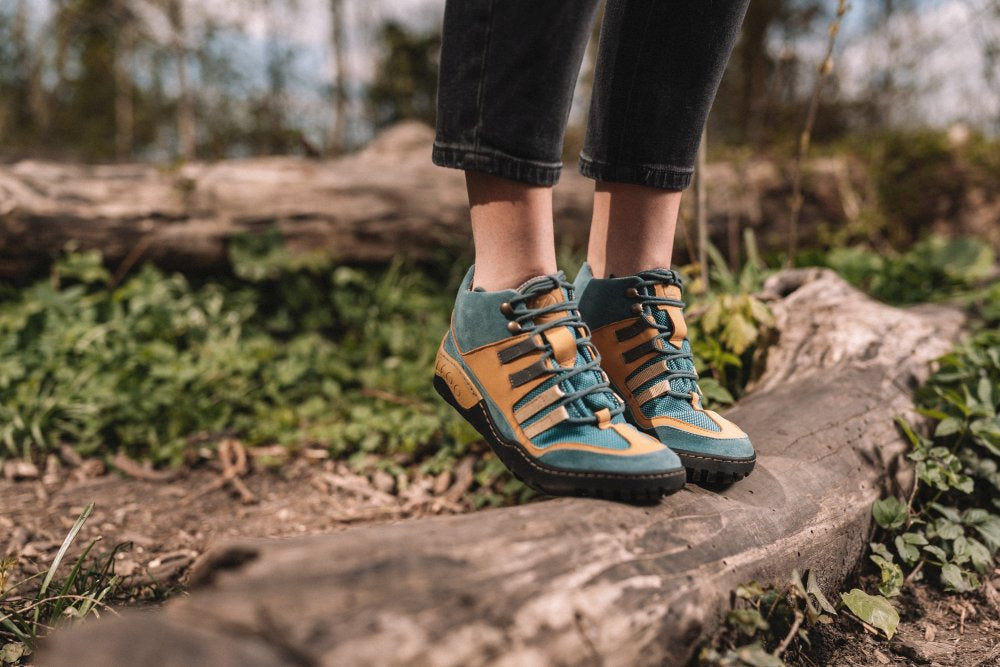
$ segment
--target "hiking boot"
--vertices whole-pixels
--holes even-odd
[[[684,486],[685,472],[676,455],[654,438],[640,432],[624,420],[622,400],[611,390],[573,298],[573,287],[560,273],[532,278],[517,288],[492,292],[471,288],[473,272],[470,268],[459,290],[450,327],[437,354],[434,388],[476,428],[504,464],[529,487],[549,495],[583,495],[649,502]]]
[[[584,264],[575,282],[581,316],[592,329],[592,342],[601,354],[603,370],[609,375],[612,387],[626,400],[625,417],[644,432],[653,435],[677,453],[686,468],[689,482],[732,483],[748,475],[755,465],[756,456],[748,436],[735,425],[713,411],[704,409],[682,311],[684,304],[681,299],[682,281],[679,274],[670,269],[653,269],[630,276],[601,279],[593,278],[589,266]]]

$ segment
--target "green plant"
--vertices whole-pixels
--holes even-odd
[[[784,665],[781,656],[798,642],[809,644],[809,629],[818,624],[829,624],[837,611],[818,586],[813,573],[809,570],[804,578],[794,571],[786,585],[765,587],[754,581],[738,587],[734,593],[733,607],[726,615],[727,632],[712,646],[704,648],[699,657],[699,664],[716,667],[767,667]]]
[[[914,245],[902,254],[881,255],[862,246],[834,249],[823,260],[849,282],[881,300],[898,305],[947,299],[961,294],[972,295],[980,283],[992,275],[996,258],[992,248],[982,241],[971,238],[948,238],[940,236],[930,236]]]
[[[235,275],[194,280],[146,266],[115,286],[97,253],[70,253],[53,267],[51,278],[20,289],[0,288],[0,458],[40,459],[63,443],[87,456],[112,457],[117,451],[164,466],[195,460],[200,449],[225,436],[236,436],[251,444],[280,443],[292,450],[318,445],[360,467],[380,464],[398,472],[411,465],[438,472],[469,452],[485,452],[474,430],[434,394],[431,383],[434,354],[448,324],[452,295],[447,276],[435,278],[397,262],[381,272],[334,265],[327,255],[289,253],[273,235],[236,240],[231,249]],[[510,493],[481,488],[484,503],[508,502],[525,494],[524,487],[493,467],[491,481]]]
[[[706,248],[710,261],[711,290],[706,292],[698,280],[692,278],[694,299],[689,309],[688,322],[696,367],[701,377],[699,385],[708,400],[723,404],[730,404],[743,392],[753,354],[762,340],[766,331],[774,324],[769,308],[755,294],[761,290],[766,269],[759,256],[753,232],[748,229],[745,233],[745,244],[748,258],[737,275],[730,270],[718,249],[709,243]],[[694,270],[689,267],[685,270],[690,274]]]
[[[931,572],[946,591],[965,592],[978,588],[981,575],[991,571],[1000,545],[1000,415],[1000,333],[986,329],[938,361],[938,369],[917,393],[918,412],[931,419],[932,429],[922,434],[901,418],[899,424],[913,448],[908,457],[916,463],[915,486],[906,502],[892,496],[875,502],[872,514],[900,560],[898,565],[886,544],[873,543],[874,559],[881,569],[885,594],[896,594],[905,582]],[[903,579],[904,567],[910,573]]]
[[[56,622],[65,619],[79,620],[91,615],[99,616],[100,608],[107,608],[107,601],[114,596],[120,581],[112,572],[115,555],[129,545],[118,545],[105,555],[95,558],[89,557],[99,539],[92,540],[77,557],[68,574],[60,578],[58,574],[63,561],[93,509],[92,503],[83,510],[67,534],[48,569],[8,586],[9,573],[16,563],[12,558],[0,562],[0,664],[17,663],[34,651],[38,640],[50,630]],[[33,594],[26,593],[28,586],[40,578],[41,582]]]

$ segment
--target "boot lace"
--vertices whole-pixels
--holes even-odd
[[[570,416],[565,422],[595,425],[599,419],[594,415],[595,407],[585,399],[596,398],[601,404],[598,409],[607,408],[613,418],[623,413],[624,405],[611,388],[609,380],[600,366],[600,355],[591,342],[589,329],[580,317],[577,300],[571,299],[535,308],[529,303],[540,295],[559,289],[572,297],[574,288],[561,271],[557,274],[547,276],[528,286],[523,294],[513,297],[508,301],[513,311],[510,319],[519,325],[520,331],[537,334],[561,327],[569,327],[573,330],[576,341],[577,356],[584,358],[584,363],[566,367],[560,365],[550,344],[546,342],[542,360],[552,360],[555,368],[549,370],[557,385],[573,387],[573,391],[567,393],[552,404],[552,410],[576,402],[585,417]],[[560,314],[563,316],[539,322],[545,315]],[[607,400],[601,401],[597,397],[603,394]],[[580,330],[587,333],[579,337]]]
[[[658,321],[653,313],[655,308],[661,305],[683,309],[685,305],[683,301],[655,295],[652,287],[665,283],[675,285],[683,289],[682,279],[677,272],[669,269],[656,269],[641,272],[634,277],[633,290],[628,290],[628,295],[636,300],[638,313],[647,324],[658,331],[654,345],[661,351],[656,359],[667,362],[668,371],[661,376],[670,381],[671,390],[666,394],[682,400],[693,400],[690,391],[686,393],[676,392],[673,387],[682,385],[696,391],[698,376],[694,369],[692,352],[674,348],[669,342],[673,335],[673,327]],[[685,380],[691,382],[678,383],[674,380]],[[677,369],[676,366],[685,366],[685,369]]]

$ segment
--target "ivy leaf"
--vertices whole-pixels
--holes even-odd
[[[887,530],[894,530],[902,527],[905,523],[907,510],[906,505],[896,497],[891,496],[884,499],[876,501],[873,505],[872,510],[873,517],[880,527]]]
[[[954,522],[961,522],[961,516],[956,509],[942,505],[938,503],[931,503],[930,507],[947,519]]]
[[[763,648],[758,642],[753,644],[735,649],[735,656],[739,663],[747,667],[785,667],[785,663],[781,659],[766,651]]]
[[[920,552],[916,545],[907,542],[903,536],[896,536],[894,543],[902,561],[908,566],[912,566],[920,559]],[[905,535],[916,535],[913,533],[908,533]],[[928,543],[924,537],[923,543]]]
[[[940,562],[944,562],[948,560],[948,556],[944,550],[937,546],[931,545],[924,547],[924,551],[930,554],[936,558]]]
[[[952,562],[958,565],[961,565],[969,561],[971,557],[968,540],[963,535],[955,539],[952,545]]]
[[[880,595],[874,596],[856,588],[848,593],[841,593],[841,598],[850,611],[867,624],[883,631],[889,640],[894,635],[899,622],[899,614],[888,599]]]
[[[731,626],[739,630],[748,637],[753,637],[758,630],[763,631],[768,630],[770,626],[757,609],[749,608],[744,609],[734,609],[727,614],[727,623]]]
[[[948,563],[941,568],[941,582],[946,585],[946,590],[954,591],[959,593],[973,591],[973,587],[968,583],[964,574],[963,570],[954,564]]]
[[[941,518],[934,521],[932,525],[933,534],[945,540],[953,540],[963,535],[964,531],[960,524],[944,518]]]
[[[869,556],[875,564],[879,566],[881,578],[878,591],[887,597],[895,597],[900,593],[904,580],[903,574],[899,565],[878,555]]]
[[[1000,549],[1000,516],[990,515],[989,518],[976,524],[975,528],[991,551],[995,552]]]
[[[991,551],[981,542],[973,538],[968,538],[967,542],[968,546],[968,551],[973,567],[981,574],[985,574],[991,567],[993,563],[993,559]]]

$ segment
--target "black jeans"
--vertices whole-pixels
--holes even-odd
[[[560,176],[563,138],[578,74],[600,0],[446,0],[433,163],[443,166],[484,172],[537,185],[553,185]],[[608,0],[602,27],[585,144],[580,159],[580,173],[597,180],[631,183],[676,190],[689,186],[701,133],[750,0]]]

